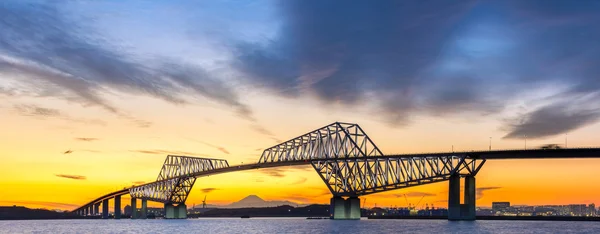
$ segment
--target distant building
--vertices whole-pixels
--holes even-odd
[[[492,211],[495,213],[501,212],[505,212],[510,206],[510,202],[492,202]]]

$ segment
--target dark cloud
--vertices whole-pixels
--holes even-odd
[[[212,192],[216,190],[220,190],[217,188],[204,188],[200,190],[204,193],[208,193]]]
[[[573,102],[568,103],[560,103],[548,105],[531,112],[522,117],[512,121],[508,125],[511,131],[503,138],[544,138],[571,131],[587,125],[596,122],[600,119],[600,104],[595,108],[590,109],[583,106],[583,103]]]
[[[485,191],[501,189],[503,187],[478,187],[480,188],[476,188],[476,198],[477,200],[483,198],[484,194]]]
[[[225,83],[217,79],[200,67],[185,63],[169,58],[148,58],[144,60],[137,59],[117,45],[111,45],[100,35],[93,31],[90,26],[93,22],[88,18],[76,18],[72,12],[65,11],[64,5],[52,2],[29,2],[14,1],[0,6],[0,61],[0,73],[14,74],[27,79],[41,87],[59,87],[60,89],[44,89],[44,92],[70,100],[78,101],[84,105],[98,106],[120,116],[127,115],[100,96],[109,89],[114,89],[129,93],[140,93],[150,95],[174,103],[182,104],[187,102],[183,94],[189,94],[206,98],[232,108],[242,117],[252,120],[252,112],[249,107],[239,101],[237,94]]]
[[[79,138],[75,138],[75,140],[80,141],[90,142],[94,141],[98,141],[100,139],[96,138],[92,138],[80,137]]]
[[[62,153],[65,154],[70,154],[74,152],[72,150],[68,150]]]
[[[388,122],[395,125],[408,123],[412,116],[423,114],[443,115],[473,113],[489,114],[503,111],[507,101],[533,91],[543,84],[561,84],[566,95],[577,93],[584,94],[600,90],[600,65],[600,48],[596,45],[600,38],[599,15],[600,4],[594,1],[566,2],[557,0],[517,1],[339,1],[291,0],[278,3],[277,8],[282,19],[278,34],[265,43],[234,42],[236,59],[232,62],[233,67],[258,86],[268,88],[283,96],[314,95],[325,103],[356,105],[363,101],[379,105]],[[578,122],[575,126],[583,126],[596,121],[589,113],[575,111],[565,116],[559,108],[541,108],[529,117],[533,130],[523,131],[536,135],[558,134],[574,127],[570,126],[560,127],[546,133],[538,133],[544,126],[535,124],[557,116],[575,117]],[[528,103],[538,107],[540,103]]]
[[[84,176],[78,175],[70,175],[60,174],[56,174],[55,176],[63,178],[78,180],[85,180],[88,179]]]

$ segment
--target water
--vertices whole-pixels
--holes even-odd
[[[152,233],[308,233],[312,234],[325,233],[458,233],[600,233],[600,222],[539,221],[498,221],[486,220],[471,222],[451,222],[444,220],[369,220],[365,219],[358,221],[310,220],[295,218],[253,218],[249,219],[231,218],[216,218],[212,219],[162,220],[130,220],[126,219],[118,220],[44,220],[22,221],[0,221],[0,233]]]

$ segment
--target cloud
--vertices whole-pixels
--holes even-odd
[[[281,25],[275,36],[264,42],[247,41],[239,38],[233,44],[235,57],[230,64],[252,83],[285,97],[314,96],[324,103],[350,106],[368,103],[376,105],[390,125],[404,125],[417,115],[447,116],[497,113],[503,111],[512,99],[531,93],[543,84],[559,84],[570,89],[564,94],[589,94],[600,90],[599,67],[595,61],[600,61],[600,48],[595,45],[600,38],[600,29],[596,24],[600,19],[600,6],[593,1],[566,4],[562,1],[447,1],[441,2],[419,1],[341,1],[292,0],[279,3],[276,8],[281,18]],[[542,108],[533,111],[523,128],[536,128],[525,131],[542,137],[557,134],[598,121],[588,110],[574,110],[566,115],[558,108]],[[562,120],[572,117],[580,123],[556,127],[551,131],[543,132],[546,125],[536,124],[549,119]],[[536,101],[523,100],[530,106],[540,105]],[[564,96],[556,101],[569,101]],[[586,104],[597,102],[588,98]],[[517,126],[515,134],[522,133]],[[574,37],[573,33],[587,36]]]
[[[290,166],[286,167],[268,168],[260,169],[259,172],[273,177],[277,177],[281,178],[286,176],[286,172],[301,171],[312,171],[313,169],[312,167],[302,166],[295,166],[289,167]]]
[[[78,180],[85,180],[88,179],[84,176],[78,175],[70,175],[60,174],[56,174],[55,176],[63,178]]]
[[[547,105],[526,114],[520,118],[514,119],[507,124],[510,131],[504,138],[512,138],[516,139],[523,138],[542,138],[549,137],[568,132],[596,122],[600,119],[600,104],[595,104],[598,106],[586,107],[585,103],[574,101]]]
[[[23,104],[19,105],[15,105],[14,108],[19,114],[29,116],[51,117],[60,117],[63,115],[62,114],[59,110],[50,108],[46,108],[34,105],[26,105]]]
[[[74,118],[68,115],[57,109],[44,107],[33,104],[15,104],[12,109],[16,111],[16,113],[21,115],[26,116],[41,118],[56,118],[64,120],[73,123],[77,123],[97,125],[105,125],[105,122],[101,120],[93,119]]]
[[[208,193],[212,192],[216,190],[220,190],[216,188],[204,188],[200,190],[204,193]]]
[[[62,153],[65,154],[70,154],[74,152],[72,150],[68,150]]]
[[[184,95],[205,98],[233,109],[239,115],[247,119],[253,119],[251,109],[241,102],[236,92],[228,84],[216,78],[202,67],[166,57],[137,57],[130,54],[121,46],[109,43],[104,37],[94,30],[90,21],[77,18],[77,12],[67,4],[61,4],[49,2],[27,2],[14,1],[0,6],[0,26],[3,30],[0,36],[0,73],[21,77],[28,80],[30,85],[39,88],[41,93],[79,102],[85,106],[97,106],[119,116],[128,115],[101,96],[108,91],[115,90],[132,94],[141,94],[153,96],[174,104],[184,104],[189,102]]]
[[[297,185],[305,183],[308,179],[304,177],[299,178],[297,181],[296,181],[291,184],[293,185]]]
[[[90,142],[94,141],[98,141],[100,139],[96,138],[92,138],[78,137],[80,138],[75,138],[75,140],[80,141]]]
[[[172,155],[191,156],[208,156],[210,155],[204,154],[200,154],[189,152],[183,151],[179,151],[161,150],[130,150],[130,152],[133,152],[145,154],[164,155]]]
[[[147,183],[144,181],[133,181],[132,183],[135,185],[141,185]]]
[[[485,191],[501,189],[503,187],[478,187],[480,188],[476,188],[476,199],[478,200],[482,198],[483,198],[484,194]]]
[[[230,154],[230,152],[226,149],[223,147],[219,146],[209,143],[202,141],[195,140],[190,138],[185,138],[187,139],[196,142],[200,143],[207,146],[218,150],[225,154]]]

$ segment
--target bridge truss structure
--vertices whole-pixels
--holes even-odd
[[[336,122],[264,150],[258,164],[304,161],[309,162],[319,175],[334,196],[349,196],[353,197],[407,187],[449,180],[450,176],[456,175],[463,176],[475,176],[486,160],[480,159],[475,155],[463,154],[439,156],[397,157],[388,157],[383,154],[358,124],[344,123]]]
[[[182,156],[169,155],[165,160],[156,181],[142,186],[130,188],[129,192],[132,198],[141,198],[152,201],[175,205],[184,204],[196,180],[192,174],[224,168],[228,168],[230,164],[225,160],[217,159],[201,158]]]

